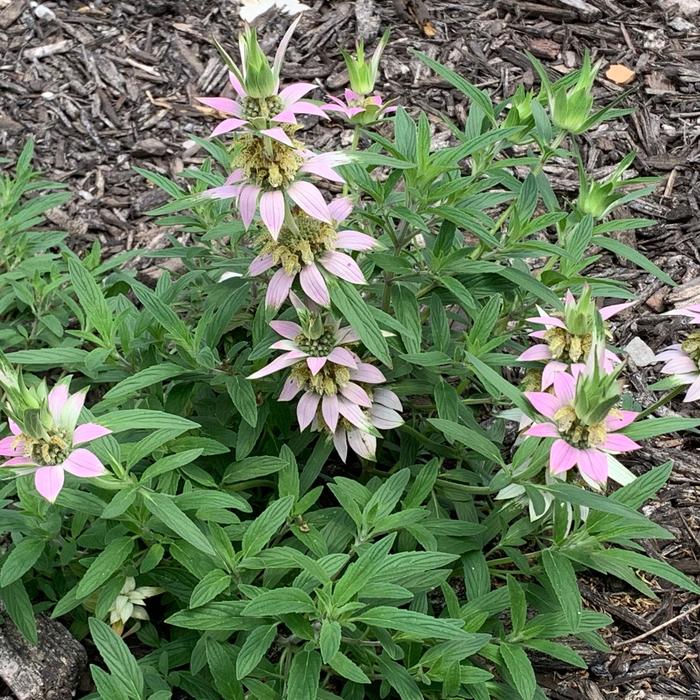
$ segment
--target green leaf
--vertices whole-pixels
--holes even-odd
[[[287,466],[287,461],[279,457],[262,455],[258,456],[245,458],[230,465],[226,470],[224,477],[223,482],[227,484],[259,479],[259,478],[278,472]]]
[[[664,561],[650,558],[637,552],[619,549],[609,549],[604,552],[605,557],[624,565],[641,570],[666,580],[684,589],[696,594],[700,593],[700,587],[692,579]]]
[[[424,696],[413,678],[405,668],[388,657],[387,653],[384,653],[376,659],[382,678],[395,690],[401,700],[424,700]]]
[[[477,635],[464,632],[462,620],[450,620],[434,617],[415,611],[388,606],[379,606],[369,610],[354,619],[355,622],[360,622],[377,627],[400,631],[420,639],[447,639],[462,640],[467,639],[485,643],[489,639],[489,635]]]
[[[13,547],[3,564],[0,574],[0,587],[6,587],[23,576],[28,571],[32,568],[43,552],[45,545],[44,541],[36,538],[26,537]]]
[[[676,284],[672,278],[660,268],[643,255],[633,248],[616,239],[603,236],[594,236],[591,241],[592,245],[596,245],[617,255],[628,260],[653,275],[666,284],[675,288]]]
[[[114,572],[118,570],[126,560],[133,550],[134,542],[130,537],[121,537],[111,541],[92,563],[77,586],[76,595],[80,598],[86,597],[98,588],[110,578]]]
[[[542,563],[553,590],[561,606],[567,621],[571,626],[571,633],[577,633],[582,613],[582,603],[575,572],[571,563],[564,555],[546,548],[542,553]]]
[[[257,424],[257,403],[254,389],[250,381],[238,375],[226,378],[226,387],[229,395],[234,405],[244,419],[251,427],[255,428]]]
[[[302,650],[296,653],[292,661],[286,685],[285,700],[316,700],[319,691],[320,673],[322,664],[320,655],[315,651]]]
[[[91,636],[111,674],[119,681],[131,699],[141,699],[144,691],[144,679],[143,674],[136,660],[123,640],[105,623],[95,618],[90,618],[89,623]]]
[[[246,638],[237,657],[236,664],[236,677],[239,681],[252,673],[265,656],[270,647],[277,636],[277,624],[258,627],[250,632]]]
[[[340,625],[336,620],[323,619],[319,639],[319,644],[322,657],[324,663],[330,663],[330,661],[339,651],[340,647],[342,630]]]
[[[316,608],[310,596],[299,588],[290,587],[288,588],[279,588],[264,592],[247,604],[242,614],[246,616],[259,617],[264,617],[284,615],[295,613],[314,613]]]
[[[244,557],[253,556],[261,551],[284,524],[291,510],[294,500],[293,496],[288,496],[272,502],[264,512],[248,525],[242,540],[242,551]]]
[[[342,652],[338,651],[327,663],[337,673],[343,677],[355,683],[360,683],[364,684],[372,682],[369,678],[359,666]]]
[[[429,423],[439,430],[448,438],[459,442],[475,452],[500,465],[504,465],[503,459],[497,446],[488,439],[476,431],[467,427],[451,421],[440,419],[429,419]]]
[[[134,280],[129,281],[135,294],[144,307],[153,317],[186,351],[193,352],[192,343],[192,333],[183,320],[179,318],[173,309],[150,288]]]
[[[500,646],[500,653],[514,685],[524,700],[533,700],[537,687],[536,677],[534,671],[526,653],[521,646],[502,642]]]
[[[166,621],[170,625],[187,629],[206,631],[226,631],[247,630],[258,626],[257,621],[241,617],[241,612],[245,606],[245,602],[239,601],[217,601],[193,610],[182,610],[170,616]]]
[[[527,401],[520,391],[514,386],[508,382],[497,372],[487,365],[480,359],[470,353],[465,353],[466,359],[473,367],[477,376],[491,396],[495,398],[499,398],[503,395],[509,399],[520,409],[528,415],[532,410]]]
[[[332,300],[351,326],[357,333],[369,351],[379,360],[391,368],[392,363],[388,345],[367,304],[355,287],[349,283],[332,278],[329,282]]]
[[[144,492],[144,502],[148,510],[164,524],[197,549],[215,558],[215,552],[205,536],[189,517],[178,508],[169,496],[162,494]]]
[[[204,578],[197,584],[192,592],[189,603],[190,609],[200,607],[210,602],[229,587],[231,583],[231,577],[224,571],[217,569],[208,572]]]
[[[0,599],[4,604],[7,613],[22,634],[32,645],[36,645],[38,640],[36,622],[31,601],[27,592],[21,580],[17,580],[12,583],[0,589]]]
[[[87,270],[76,256],[71,254],[67,260],[71,280],[81,306],[87,318],[103,340],[109,340],[112,333],[112,315],[101,289],[97,284],[92,274]]]
[[[117,384],[108,391],[103,397],[101,402],[94,407],[95,408],[108,403],[119,403],[136,395],[139,391],[155,384],[161,383],[186,373],[186,369],[173,363],[163,362],[163,363],[146,368],[128,377]]]
[[[99,423],[116,433],[132,430],[187,429],[193,429],[201,427],[196,423],[186,418],[155,410],[137,409],[120,410],[99,417]]]
[[[90,666],[91,675],[100,700],[129,700],[129,697],[116,678],[99,667],[92,664]]]
[[[547,655],[576,667],[584,669],[588,669],[588,664],[577,652],[563,644],[558,643],[545,640],[529,640],[523,644],[526,647]]]
[[[649,418],[632,424],[623,429],[622,432],[633,440],[641,440],[674,432],[679,432],[692,429],[700,426],[700,419],[677,417],[662,417],[660,418]]]

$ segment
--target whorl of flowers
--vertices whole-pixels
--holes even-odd
[[[300,394],[296,409],[300,428],[328,432],[343,460],[349,447],[364,458],[374,459],[378,430],[400,426],[402,405],[393,391],[377,387],[387,380],[381,371],[347,347],[360,341],[354,330],[319,315],[318,308],[332,305],[328,279],[333,277],[355,285],[367,282],[357,262],[348,252],[367,252],[379,246],[371,236],[340,224],[352,214],[351,200],[341,196],[329,203],[311,178],[318,177],[341,183],[345,181],[335,168],[351,160],[343,152],[312,153],[298,137],[297,114],[327,117],[326,112],[339,106],[316,104],[304,99],[316,86],[299,82],[280,89],[280,76],[284,55],[298,20],[293,23],[279,45],[272,66],[260,48],[255,31],[249,28],[240,36],[241,61],[239,66],[219,47],[230,72],[229,79],[237,99],[226,97],[200,98],[200,102],[226,115],[211,136],[231,135],[232,170],[222,185],[204,192],[205,198],[234,199],[244,227],[250,230],[257,254],[248,268],[248,276],[259,276],[274,269],[265,294],[266,307],[277,312],[288,298],[296,305],[300,323],[278,320],[269,324],[282,338],[271,347],[285,352],[248,377],[255,380],[285,369],[290,370],[279,399],[288,402]],[[369,63],[359,45],[357,58],[347,57],[352,89],[346,96],[364,101],[365,117],[375,119],[383,102],[371,94],[377,74],[379,59],[388,37],[384,37]],[[308,299],[303,305],[292,288],[296,281]],[[253,226],[258,212],[263,226]],[[228,279],[233,273],[225,273],[221,279]]]
[[[560,372],[569,371],[574,367],[581,371],[592,347],[592,339],[599,321],[606,321],[636,302],[629,302],[608,306],[597,309],[588,286],[577,301],[571,292],[566,293],[563,313],[556,312],[548,313],[538,307],[539,316],[526,319],[531,323],[544,326],[544,330],[537,330],[529,333],[530,337],[545,341],[529,348],[517,358],[522,361],[546,361],[542,374],[542,390],[552,386],[555,375]],[[619,357],[605,347],[603,354],[604,368],[609,371],[620,362]],[[607,335],[602,323],[603,332]]]

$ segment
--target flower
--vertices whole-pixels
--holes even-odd
[[[544,340],[545,344],[537,344],[524,351],[517,359],[523,361],[547,361],[542,376],[542,390],[547,388],[553,384],[554,375],[576,365],[582,365],[590,351],[596,323],[596,309],[590,294],[590,289],[586,287],[578,302],[570,292],[566,293],[564,314],[548,314],[538,306],[538,316],[527,318],[529,322],[545,326],[545,330],[539,330],[528,333],[531,337]],[[600,308],[598,312],[602,320],[606,321],[636,302],[627,302]],[[620,362],[619,357],[605,348],[605,367],[609,372],[615,364]]]
[[[272,277],[266,293],[267,308],[278,309],[286,299],[297,276],[304,291],[311,300],[323,306],[330,305],[330,296],[323,274],[330,274],[354,284],[364,284],[366,281],[362,272],[352,257],[337,250],[368,251],[379,244],[370,236],[354,230],[337,230],[337,223],[344,221],[353,209],[348,198],[337,198],[329,206],[333,224],[321,222],[297,210],[291,220],[283,225],[277,239],[270,234],[262,234],[260,254],[252,261],[248,271],[249,276],[257,276],[276,266],[281,266]]]
[[[700,399],[700,332],[694,332],[689,335],[683,343],[671,345],[656,356],[656,360],[665,363],[661,370],[663,374],[673,375],[678,383],[690,385],[683,402],[691,402]]]
[[[524,392],[534,408],[548,420],[535,424],[526,431],[527,436],[555,438],[550,451],[550,470],[557,475],[577,465],[583,477],[591,480],[595,483],[604,483],[608,476],[608,455],[636,450],[641,446],[618,431],[634,421],[638,413],[613,407],[619,398],[614,387],[616,383],[616,374],[601,375],[597,366],[594,372],[582,372],[577,379],[566,372],[559,372],[553,376],[554,393],[542,392]]]
[[[344,115],[346,119],[352,123],[365,124],[369,124],[379,120],[385,114],[396,111],[396,106],[385,105],[381,96],[377,94],[366,96],[357,93],[350,89],[345,89],[344,93],[345,101],[329,95],[329,98],[334,104],[327,104],[321,108],[327,112],[332,111],[338,112]]]
[[[690,323],[695,324],[700,324],[700,304],[694,304],[686,307],[673,309],[665,313],[665,315],[670,315],[685,316],[691,319]]]
[[[320,317],[305,310],[299,311],[301,324],[283,320],[273,321],[269,325],[284,339],[274,343],[271,348],[286,351],[266,366],[250,375],[247,379],[258,379],[289,367],[291,371],[283,386],[279,401],[290,401],[303,391],[297,405],[297,418],[301,429],[325,430],[332,436],[339,453],[345,460],[348,443],[361,456],[373,455],[376,447],[377,428],[395,427],[403,422],[396,410],[402,410],[400,402],[392,391],[372,388],[387,381],[382,372],[372,364],[363,362],[359,356],[344,346],[358,341],[358,335],[349,327],[341,327],[334,323],[323,323]],[[371,440],[359,432],[376,439]]]
[[[312,218],[327,224],[332,224],[333,215],[320,190],[316,185],[301,176],[311,174],[341,183],[345,181],[333,168],[350,161],[346,154],[338,152],[315,154],[303,149],[298,141],[289,145],[245,133],[238,141],[239,148],[234,158],[235,169],[227,178],[224,185],[206,190],[202,195],[207,198],[220,199],[234,198],[244,225],[248,229],[258,209],[263,223],[275,241],[291,208],[289,200]]]
[[[375,432],[371,432],[357,427],[348,421],[341,419],[332,435],[334,446],[344,463],[347,458],[348,444],[359,457],[374,461],[376,453],[377,439]],[[403,410],[402,404],[397,396],[393,391],[383,388],[378,388],[367,392],[371,399],[372,404],[370,408],[364,411],[372,427],[376,429],[391,429],[399,427],[404,422],[399,412]],[[321,429],[316,419],[312,425],[312,429]]]
[[[33,473],[36,489],[48,502],[54,502],[63,487],[65,472],[84,478],[97,477],[107,473],[101,461],[91,451],[79,446],[111,433],[109,429],[95,423],[76,424],[84,404],[86,391],[69,394],[67,384],[57,384],[47,395],[48,423],[39,430],[24,429],[10,417],[8,421],[12,436],[0,439],[0,456],[9,457],[0,467],[16,468],[25,473]]]
[[[145,599],[159,594],[163,592],[162,588],[146,586],[137,588],[135,577],[127,577],[121,590],[109,610],[110,624],[115,631],[121,636],[129,619],[148,620],[149,616],[145,607]]]

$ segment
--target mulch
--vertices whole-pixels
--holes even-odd
[[[659,320],[657,314],[675,305],[700,302],[700,148],[700,0],[498,0],[488,3],[477,0],[375,0],[308,0],[313,9],[305,15],[288,54],[286,77],[314,82],[334,95],[348,83],[339,47],[351,47],[358,35],[371,42],[387,27],[393,36],[385,55],[380,90],[410,109],[427,111],[435,128],[435,144],[446,143],[450,135],[440,121],[444,115],[463,126],[467,109],[464,99],[416,59],[417,49],[453,68],[499,100],[511,94],[520,82],[529,87],[536,81],[524,51],[539,56],[554,78],[576,68],[585,49],[606,64],[623,64],[635,72],[634,81],[623,87],[604,78],[605,68],[593,91],[603,104],[627,91],[622,104],[635,107],[634,115],[600,127],[583,138],[584,161],[591,172],[604,176],[629,150],[638,153],[632,169],[638,174],[661,176],[655,194],[618,214],[657,219],[655,227],[618,234],[620,239],[656,261],[680,286],[671,288],[622,260],[609,257],[593,273],[625,280],[638,296],[640,305],[617,327],[622,346],[637,336],[655,350],[669,341],[679,323]],[[221,94],[227,78],[210,38],[232,45],[240,23],[232,0],[150,0],[34,3],[27,0],[0,0],[0,156],[16,154],[29,134],[36,139],[36,166],[52,178],[69,184],[75,196],[70,204],[49,214],[52,223],[70,232],[72,246],[83,249],[99,239],[107,255],[127,249],[165,245],[167,231],[156,226],[144,213],[165,199],[131,169],[136,165],[172,175],[201,162],[205,155],[191,137],[208,135],[214,121],[210,112],[195,103],[194,96]],[[542,659],[541,680],[555,699],[669,700],[700,697],[700,626],[694,613],[655,632],[655,628],[687,611],[698,599],[652,580],[660,599],[651,602],[612,580],[590,577],[580,583],[589,606],[609,612],[616,622],[606,635],[616,651],[608,655],[588,651],[589,671],[577,673]],[[644,542],[648,555],[666,559],[693,577],[700,574],[700,455],[696,442],[664,437],[627,462],[637,473],[672,458],[676,466],[669,487],[643,511],[672,531],[679,539],[671,543]],[[350,133],[338,121],[320,126],[312,118],[307,125],[317,149],[349,143]],[[565,196],[577,190],[576,172],[569,163],[551,162],[546,169],[557,191]],[[642,406],[654,401],[645,387],[654,370],[631,366],[631,384]],[[289,21],[274,17],[260,22],[263,46],[274,47]],[[159,270],[146,260],[142,273],[157,275]],[[625,640],[652,631],[646,638],[627,644]],[[671,410],[688,410],[675,403]]]

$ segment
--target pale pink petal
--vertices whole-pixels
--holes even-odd
[[[28,458],[23,456],[13,457],[5,461],[2,465],[3,467],[26,466],[36,466],[36,462],[35,462]]]
[[[368,408],[372,406],[372,401],[366,391],[359,385],[353,382],[349,382],[340,388],[340,391],[343,396],[353,403]]]
[[[336,347],[328,354],[328,359],[336,364],[338,364],[355,369],[357,366],[357,362],[353,353],[342,347]]]
[[[307,391],[299,400],[297,407],[297,417],[301,431],[310,425],[316,414],[316,413],[321,396],[313,392]]]
[[[292,378],[290,376],[285,382],[282,390],[278,399],[280,401],[289,401],[294,398],[301,389],[301,385]]]
[[[689,355],[679,355],[668,361],[664,368],[664,373],[675,374],[684,374],[697,372],[698,367],[694,360]]]
[[[224,183],[226,185],[231,185],[240,182],[245,179],[244,173],[242,169],[237,169],[232,171],[226,179]]]
[[[690,386],[688,391],[685,396],[683,400],[685,402],[691,402],[700,399],[700,375]]]
[[[554,378],[558,373],[567,371],[567,366],[565,363],[557,361],[549,361],[543,370],[542,379],[542,389],[545,390],[549,388],[554,382]]]
[[[100,476],[106,474],[107,471],[102,463],[93,453],[88,450],[83,448],[79,448],[71,453],[62,465],[64,469],[75,476],[87,478]]]
[[[278,190],[274,190],[263,193],[260,199],[260,215],[263,222],[275,241],[277,239],[285,218],[285,201],[283,193]]]
[[[267,129],[261,130],[260,134],[261,133],[281,143],[290,147],[294,145],[290,138],[284,130],[280,127],[274,127]]]
[[[556,413],[562,405],[559,399],[551,394],[544,392],[524,392],[525,396],[539,413],[549,418],[553,418]]]
[[[573,402],[575,394],[576,382],[572,376],[565,372],[560,372],[554,375],[554,390],[555,394],[560,401],[561,405],[565,405]]]
[[[278,310],[288,295],[295,277],[294,275],[289,275],[283,268],[279,268],[272,277],[269,282],[265,301],[267,308]]]
[[[641,448],[641,446],[625,435],[617,433],[607,435],[605,442],[602,444],[603,449],[615,452],[629,452]]]
[[[665,312],[664,316],[665,315],[676,315],[685,316],[691,319],[691,323],[695,324],[700,322],[700,304],[695,304],[682,308],[678,308]]]
[[[346,461],[347,457],[348,448],[346,432],[344,428],[340,427],[333,433],[333,442],[335,448],[344,463]]]
[[[377,428],[387,430],[396,428],[403,424],[403,418],[394,410],[378,404],[374,404],[370,412],[372,424]]]
[[[547,326],[556,327],[561,328],[566,330],[566,326],[564,322],[560,319],[556,317],[544,314],[540,316],[527,318],[526,320],[531,323],[535,323]]]
[[[238,197],[241,190],[241,185],[225,185],[219,187],[211,188],[203,192],[202,196],[209,199],[228,199]]]
[[[323,107],[307,101],[300,101],[290,105],[278,115],[272,118],[274,121],[278,121],[281,114],[285,118],[290,115],[299,114],[303,114],[317,116],[323,118],[328,119],[328,115],[324,111]]]
[[[373,402],[389,407],[399,412],[403,411],[403,407],[397,395],[393,391],[386,389],[378,388],[373,391]]]
[[[247,93],[245,89],[242,84],[237,77],[232,71],[229,71],[229,80],[232,86],[236,92],[240,97],[246,97]]]
[[[262,274],[273,266],[274,266],[274,260],[272,254],[263,254],[254,258],[249,267],[247,273],[250,276],[256,276]]]
[[[602,318],[606,320],[628,308],[635,305],[638,302],[634,301],[625,303],[611,305],[603,307],[599,310]]]
[[[307,357],[306,362],[309,369],[312,375],[316,376],[327,363],[327,357]]]
[[[53,387],[49,393],[47,399],[49,412],[54,419],[55,420],[59,420],[62,411],[69,398],[69,391],[67,385],[63,384],[58,384]]]
[[[328,427],[334,433],[336,430],[339,418],[339,404],[337,395],[328,395],[323,397],[321,404],[321,409],[324,421]]]
[[[301,333],[301,326],[294,322],[282,320],[275,320],[270,322],[270,327],[277,333],[283,337],[288,339],[293,340]]]
[[[296,102],[313,90],[317,88],[316,84],[300,82],[302,83],[294,83],[289,85],[280,91],[278,96],[285,107]]]
[[[577,460],[580,471],[591,479],[600,483],[604,483],[607,479],[608,473],[608,464],[607,455],[599,450],[592,449],[578,450],[578,458]]]
[[[301,350],[298,346],[293,340],[289,339],[285,339],[274,342],[270,347],[270,349],[285,350],[285,351],[296,350]]]
[[[273,121],[277,123],[290,124],[297,124],[297,121],[295,113],[292,109],[284,109],[272,118],[272,122]]]
[[[545,330],[541,330],[537,331],[533,331],[529,333],[528,332],[528,336],[536,339],[544,339],[546,336],[547,331]]]
[[[565,295],[565,305],[567,306],[571,306],[575,304],[576,300],[574,296],[570,290],[567,290],[566,294]]]
[[[39,494],[51,503],[55,502],[64,484],[64,472],[62,466],[47,466],[37,469],[34,479],[36,488]]]
[[[330,273],[342,279],[354,284],[365,284],[366,281],[361,270],[353,258],[344,253],[333,251],[324,253],[319,260],[320,264]]]
[[[11,436],[0,439],[0,456],[11,457],[17,457],[23,455],[23,451],[21,448],[23,443],[17,440],[16,436]]]
[[[258,379],[269,375],[298,363],[298,362],[305,357],[305,353],[291,351],[276,358],[267,365],[247,377],[249,379]]]
[[[71,432],[74,430],[86,399],[87,390],[82,390],[70,395],[55,420],[59,426]]]
[[[345,179],[338,173],[334,169],[326,160],[320,160],[318,156],[308,160],[300,167],[300,172],[310,173],[333,182],[344,183]]]
[[[232,117],[224,120],[217,125],[211,133],[209,137],[216,137],[233,131],[248,123],[246,120],[235,117]]]
[[[360,407],[341,396],[338,400],[338,406],[340,414],[348,420],[351,424],[364,429],[368,427],[368,423],[366,418]]]
[[[349,216],[353,208],[352,202],[349,197],[337,197],[331,201],[328,207],[334,222],[342,222]]]
[[[627,410],[615,410],[608,415],[608,416],[605,420],[606,429],[613,431],[620,430],[633,422],[640,413]]]
[[[375,459],[376,447],[376,438],[372,435],[361,430],[350,430],[347,435],[348,442],[353,451],[361,457],[372,461]]]
[[[534,345],[523,352],[517,359],[521,361],[539,361],[549,359],[552,357],[550,349],[547,345]]]
[[[237,204],[242,221],[246,229],[249,227],[254,217],[257,207],[258,196],[261,189],[258,185],[246,185],[241,189]]]
[[[338,231],[336,240],[335,247],[348,250],[361,251],[366,251],[378,247],[378,243],[375,239],[368,235],[357,231],[349,230]]]
[[[556,427],[553,423],[540,423],[532,426],[526,431],[526,435],[536,437],[551,437],[555,438],[559,437],[559,433]]]
[[[570,445],[563,440],[559,439],[553,443],[550,452],[550,469],[554,474],[562,473],[572,468],[579,458],[579,450]]]
[[[328,306],[330,303],[330,295],[325,280],[315,264],[312,263],[303,267],[299,275],[300,284],[305,293],[314,301],[323,306]]]
[[[222,113],[232,115],[240,118],[242,111],[241,105],[232,99],[223,97],[215,97],[211,98],[203,97],[196,97],[197,101]]]
[[[351,370],[351,378],[356,381],[373,384],[384,383],[386,379],[382,372],[376,367],[367,363],[360,363],[357,369]]]
[[[287,193],[296,204],[306,213],[311,217],[326,223],[332,223],[332,218],[330,212],[321,192],[316,186],[309,182],[300,180],[293,183],[287,188]]]
[[[362,96],[349,88],[345,88],[344,93],[344,98],[348,103],[360,100],[362,99]]]
[[[13,435],[18,436],[22,434],[21,428],[19,426],[12,418],[8,417],[7,419],[9,428]]]
[[[351,327],[347,326],[349,327],[340,328],[336,334],[336,342],[339,344],[346,344],[359,341],[359,337],[355,331]]]
[[[87,423],[77,426],[73,434],[73,444],[76,445],[88,442],[110,434],[112,431],[98,424],[92,423]]]

